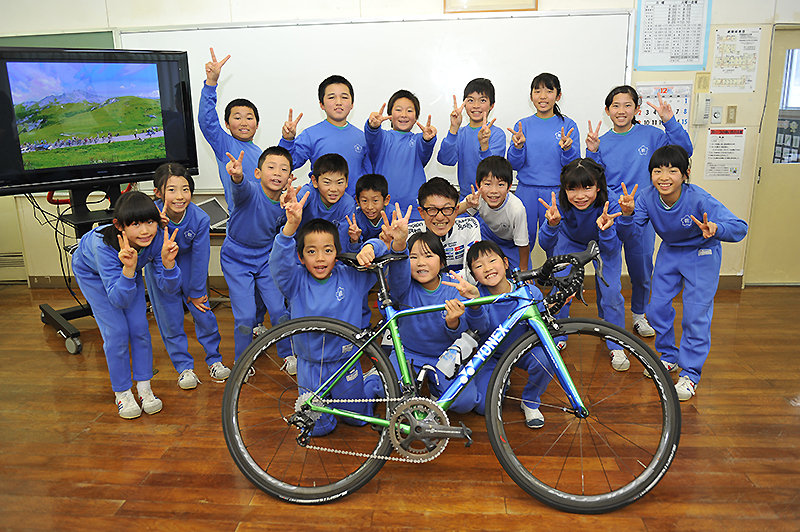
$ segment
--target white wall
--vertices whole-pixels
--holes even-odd
[[[363,19],[382,17],[419,17],[443,14],[443,0],[337,0],[298,0],[291,2],[272,0],[134,0],[36,0],[32,2],[6,2],[0,20],[0,36],[25,35],[139,28],[218,24],[241,24],[290,20]],[[750,212],[759,138],[758,131],[761,113],[765,100],[770,41],[774,23],[800,22],[800,3],[796,0],[713,0],[708,71],[713,57],[713,35],[716,28],[761,26],[762,36],[757,87],[753,94],[713,94],[713,105],[738,105],[737,126],[746,126],[748,131],[742,177],[738,182],[703,180],[702,171],[705,152],[705,128],[693,128],[690,132],[695,144],[693,181],[723,201],[735,214],[747,220]],[[26,243],[26,262],[29,268],[29,276],[60,275],[60,266],[46,253],[39,255],[52,239],[21,218],[20,223],[25,241],[44,239],[39,247]],[[539,0],[540,11],[567,11],[609,9],[636,9],[635,0]],[[741,275],[744,263],[744,243],[725,245],[722,275]],[[694,79],[694,72],[634,72],[632,81],[673,81]],[[335,62],[335,53],[357,53],[357,51],[339,51],[312,42],[311,46],[320,47],[320,59]],[[489,40],[489,46],[511,47],[514,43],[506,36],[498,35]],[[587,47],[585,56],[575,60],[596,61],[603,58],[593,57],[591,47]],[[556,43],[543,43],[543,53]],[[602,39],[603,28],[597,28],[596,38]],[[598,115],[602,115],[602,102],[597,102]],[[536,70],[535,58],[531,58],[532,70]],[[31,216],[22,209],[23,217]],[[291,43],[301,47],[305,43]]]

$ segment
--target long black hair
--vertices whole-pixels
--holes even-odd
[[[607,184],[603,167],[590,158],[584,158],[574,160],[562,168],[560,176],[560,183],[559,202],[561,207],[565,212],[569,211],[573,208],[572,204],[568,201],[567,190],[571,190],[577,188],[585,188],[593,185],[597,185],[597,194],[596,199],[592,207],[604,205],[608,199]]]
[[[640,97],[637,92],[632,86],[626,85],[616,87],[610,91],[605,100],[605,107],[607,111],[613,102],[614,97],[619,94],[628,94],[634,102],[636,108],[640,107]],[[635,114],[632,120],[633,125],[634,124],[638,123]]]
[[[561,86],[558,77],[550,73],[541,73],[534,78],[531,84],[531,95],[534,89],[539,88],[543,86],[548,89],[556,91],[557,97],[562,94]],[[559,117],[563,120],[565,117],[561,112],[557,102],[555,102],[553,110],[555,115]]]

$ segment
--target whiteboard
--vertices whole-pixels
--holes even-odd
[[[210,58],[209,47],[213,47],[219,60],[230,53],[231,58],[224,66],[218,88],[218,111],[222,118],[225,105],[234,98],[247,98],[256,104],[261,118],[254,142],[263,149],[278,143],[289,108],[304,113],[297,132],[326,118],[317,98],[318,83],[333,73],[345,76],[354,86],[354,107],[348,120],[362,130],[370,113],[379,109],[397,89],[407,89],[415,93],[421,102],[420,121],[424,122],[429,114],[438,131],[438,144],[446,136],[455,93],[460,104],[465,86],[472,78],[489,77],[496,89],[496,104],[489,118],[496,118],[495,125],[504,129],[536,111],[529,99],[531,80],[542,71],[558,75],[562,86],[561,111],[578,123],[582,153],[588,120],[595,122],[604,117],[604,98],[612,87],[629,82],[633,36],[633,17],[630,11],[571,14],[567,13],[493,14],[449,16],[411,20],[367,20],[276,23],[256,26],[192,27],[119,31],[118,46],[123,49],[188,51],[193,107],[196,119],[200,92],[205,78],[204,65]],[[216,159],[195,122],[200,172],[196,184],[198,191],[221,191]],[[443,166],[436,161],[437,147],[426,169],[426,177],[441,176],[456,182],[456,168]],[[301,183],[308,179],[309,163],[293,172]]]

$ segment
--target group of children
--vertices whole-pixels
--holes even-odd
[[[388,267],[393,296],[403,305],[446,304],[446,313],[410,317],[399,325],[415,332],[404,336],[406,348],[419,367],[435,358],[467,327],[487,335],[503,318],[501,308],[464,308],[463,299],[511,291],[510,268],[529,268],[530,251],[537,238],[548,255],[579,251],[592,239],[599,243],[608,286],[597,281],[598,316],[623,328],[625,323],[621,278],[623,248],[633,288],[631,304],[633,329],[642,336],[654,336],[666,369],[683,368],[676,388],[681,401],[693,397],[710,344],[710,321],[720,268],[720,241],[739,241],[746,235],[747,225],[701,189],[688,183],[691,142],[665,103],[654,106],[667,131],[635,122],[640,100],[632,86],[615,87],[604,106],[614,128],[602,135],[589,122],[585,158],[581,158],[578,126],[558,109],[562,86],[555,75],[544,73],[533,79],[530,96],[537,112],[508,129],[512,140],[506,151],[506,135],[489,117],[494,104],[494,86],[482,77],[467,84],[461,106],[455,97],[449,130],[436,159],[443,164],[458,166],[458,189],[441,177],[426,178],[424,167],[432,156],[438,134],[429,117],[421,124],[419,99],[402,89],[367,120],[363,132],[346,120],[354,103],[353,86],[342,76],[330,76],[319,85],[318,97],[327,119],[299,133],[291,108],[279,144],[262,151],[252,141],[259,125],[256,105],[236,98],[225,107],[223,130],[216,112],[216,85],[228,56],[218,62],[212,48],[200,101],[199,124],[216,157],[230,215],[220,257],[233,309],[235,362],[259,331],[266,311],[273,326],[289,318],[334,314],[362,327],[372,318],[365,299],[374,279],[338,265],[335,256],[342,251],[358,252],[362,264],[389,250],[408,253],[410,259]],[[190,200],[195,185],[183,166],[167,163],[154,176],[156,204],[142,193],[126,193],[116,206],[114,223],[86,234],[73,258],[74,273],[98,320],[120,415],[126,419],[161,410],[161,401],[151,392],[152,353],[144,310],[143,268],[160,333],[179,376],[179,387],[189,390],[199,384],[183,327],[183,305],[190,309],[212,380],[224,381],[230,373],[219,352],[220,336],[205,288],[209,257],[209,220]],[[295,359],[288,345],[278,345],[287,373],[296,374],[301,387],[317,381],[327,369]],[[453,410],[483,412],[490,367],[458,397]],[[676,348],[671,300],[684,288],[684,338]],[[521,404],[529,428],[544,426],[536,393],[530,393]],[[631,366],[620,346],[609,344],[610,365],[618,372]],[[313,165],[309,183],[295,190],[292,171],[310,160]],[[656,232],[664,240],[654,269],[652,258]],[[434,395],[449,383],[446,377],[429,381]],[[320,422],[319,435],[334,429],[333,419]],[[131,360],[141,406],[132,395]],[[510,192],[517,171],[517,192]],[[386,208],[394,204],[391,221]],[[461,126],[464,112],[470,124]]]

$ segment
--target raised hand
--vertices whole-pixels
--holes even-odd
[[[456,288],[461,296],[470,299],[476,298],[480,295],[477,287],[465,280],[462,276],[455,272],[448,272],[449,277],[455,280],[455,282],[442,280],[442,284]]]
[[[355,243],[359,241],[362,231],[357,224],[355,214],[353,214],[352,221],[348,215],[346,215],[346,219],[349,227],[348,230],[348,234],[351,243]]]
[[[229,161],[226,165],[226,169],[228,173],[231,177],[234,182],[239,183],[243,180],[243,163],[244,151],[241,151],[239,155],[238,159],[233,157],[230,153],[225,152],[229,159]]]
[[[161,223],[164,225],[168,224],[169,220],[167,213],[166,215],[167,205],[165,200],[163,208],[161,209],[160,214]]]
[[[120,250],[117,256],[123,265],[123,274],[127,277],[132,278],[134,275],[138,260],[138,252],[130,246],[126,233],[124,231],[117,235]]]
[[[593,130],[591,121],[589,119],[588,124],[588,131],[586,139],[586,144],[587,150],[593,152],[597,152],[599,148],[600,141],[599,136],[599,132],[602,124],[602,120],[597,123],[597,128]]]
[[[570,137],[574,130],[572,127],[565,135],[564,127],[562,125],[561,131],[561,135],[559,141],[559,145],[563,151],[568,151],[572,145],[573,139]]]
[[[707,213],[703,212],[703,221],[701,222],[696,218],[692,215],[690,215],[692,219],[697,226],[701,228],[705,240],[714,236],[717,230],[718,226],[713,222],[709,222]]]
[[[553,227],[557,226],[560,222],[561,216],[557,206],[556,196],[555,192],[551,192],[551,197],[552,205],[549,204],[541,198],[537,199],[541,204],[547,208],[545,215],[549,225]]]
[[[373,129],[378,129],[384,121],[389,120],[391,117],[383,114],[386,107],[386,103],[384,103],[378,112],[372,112],[369,116],[368,122],[370,127]]]
[[[516,131],[512,128],[507,128],[508,131],[512,133],[511,139],[513,144],[515,148],[520,149],[524,146],[526,139],[522,131],[521,121],[517,124],[519,129]]]
[[[213,48],[210,48],[211,56],[211,60],[205,64],[205,70],[207,78],[205,83],[210,86],[216,86],[220,76],[221,70],[225,63],[232,57],[228,55],[220,61],[217,61]]]
[[[464,201],[466,204],[467,208],[477,209],[479,205],[480,195],[479,190],[476,189],[474,185],[471,184],[471,193],[465,197]]]
[[[423,138],[425,141],[429,141],[436,137],[437,133],[437,129],[431,125],[431,115],[428,115],[427,123],[424,127],[418,120],[416,123],[421,129],[423,134]]]
[[[450,114],[450,133],[457,134],[463,119],[463,111],[465,103],[458,107],[456,95],[453,95],[453,110]]]
[[[632,191],[628,194],[627,188],[624,182],[621,184],[623,192],[618,201],[622,212],[625,216],[631,215],[634,211],[635,205],[634,196],[638,188],[638,184],[635,185]]]
[[[293,109],[291,108],[289,109],[288,120],[284,124],[282,128],[282,138],[288,141],[292,140],[296,137],[297,127],[298,124],[303,115],[302,111],[294,121],[293,118]]]
[[[458,328],[460,317],[465,313],[465,305],[459,299],[452,299],[445,302],[445,307],[446,313],[445,320],[448,327],[452,330]]]
[[[175,240],[179,229],[177,227],[170,238],[168,227],[164,227],[164,237],[161,252],[162,263],[166,269],[172,269],[175,265],[175,259],[179,251],[179,247]]]
[[[294,235],[302,220],[302,214],[305,203],[309,196],[310,192],[308,190],[301,200],[297,201],[297,191],[290,183],[282,199],[282,205],[285,210],[287,218],[287,222],[284,226],[284,235],[289,236]]]
[[[489,148],[489,142],[491,134],[491,128],[496,120],[496,118],[489,123],[487,123],[488,114],[484,118],[484,124],[480,129],[478,133],[478,139],[481,151],[487,151]]]
[[[657,91],[658,101],[658,106],[654,105],[652,102],[648,101],[647,104],[655,110],[661,119],[662,123],[665,123],[673,117],[674,113],[670,104],[663,102],[660,90]]]
[[[598,217],[596,222],[598,227],[601,231],[604,231],[612,226],[615,218],[621,216],[623,212],[616,213],[609,215],[608,212],[609,202],[606,200],[602,214]]]
[[[385,211],[381,212],[383,223],[381,236],[381,240],[392,246],[393,251],[399,252],[405,249],[408,236],[408,224],[413,206],[409,205],[404,216],[399,203],[395,203],[395,209],[392,213],[392,219],[390,223]]]
[[[208,297],[209,296],[205,295],[199,298],[187,297],[187,303],[189,303],[202,312],[210,311],[212,309],[207,305]]]

